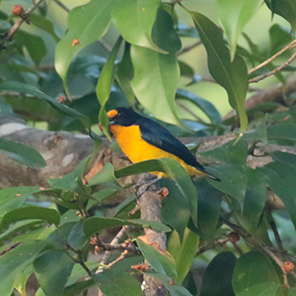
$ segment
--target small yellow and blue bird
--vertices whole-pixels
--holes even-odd
[[[190,176],[205,176],[220,182],[220,179],[207,172],[205,168],[199,163],[191,152],[165,128],[156,122],[140,115],[129,108],[120,107],[107,112],[109,119],[109,128],[111,132],[115,137],[123,153],[134,163],[153,159],[166,158],[170,158],[175,160],[180,163],[183,168],[187,171]],[[167,175],[161,172],[150,172],[160,177],[166,177]]]

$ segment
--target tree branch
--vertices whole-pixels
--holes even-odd
[[[293,49],[296,45],[296,39],[289,44],[285,47],[279,51],[271,57],[263,62],[257,66],[248,71],[248,73],[249,75],[261,68],[265,66],[271,62],[283,53],[288,50],[289,50]]]

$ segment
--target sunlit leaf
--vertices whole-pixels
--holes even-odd
[[[105,33],[111,18],[111,10],[114,4],[113,0],[99,1],[96,0],[75,8],[69,13],[68,24],[68,30],[66,34],[58,44],[56,48],[55,57],[55,64],[56,70],[63,80],[66,90],[68,89],[67,85],[67,74],[70,64],[73,59],[83,48],[101,38]]]
[[[180,125],[180,121],[177,119],[175,99],[175,95],[179,81],[180,73],[177,58],[172,54],[164,54],[145,48],[133,45],[131,48],[131,57],[134,68],[134,76],[131,85],[136,96],[140,103],[151,113],[157,118],[170,123]]]
[[[108,59],[103,68],[96,87],[96,94],[101,106],[99,114],[99,121],[103,130],[107,137],[111,140],[111,136],[110,135],[108,126],[109,118],[106,113],[105,106],[109,97],[111,92],[111,88],[114,78],[114,64],[122,41],[122,37],[119,37],[112,50],[108,58]]]
[[[217,0],[218,6],[218,16],[225,30],[230,50],[231,61],[234,58],[236,49],[237,41],[244,27],[248,23],[258,10],[263,1],[259,0],[239,0],[241,1],[233,0]]]
[[[190,12],[196,27],[200,35],[202,41],[207,51],[208,57],[208,67],[210,72],[214,79],[226,89],[228,96],[230,105],[236,110],[239,116],[241,133],[245,131],[248,121],[244,104],[248,86],[248,77],[246,64],[240,56],[236,55],[232,62],[231,59],[229,50],[226,45],[223,38],[222,32],[218,26],[217,26],[210,20],[202,14],[195,12]]]
[[[112,20],[115,26],[121,34],[125,40],[132,44],[157,50],[161,51],[161,49],[156,46],[152,40],[151,34],[153,25],[156,17],[157,11],[161,2],[160,0],[127,0],[123,1],[117,1],[115,6],[112,12]]]

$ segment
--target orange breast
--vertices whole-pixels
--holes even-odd
[[[186,164],[185,162],[178,157],[172,154],[162,150],[148,143],[141,138],[141,134],[139,126],[135,125],[129,126],[128,127],[116,125],[111,125],[110,128],[111,131],[114,135],[121,149],[126,156],[134,163],[135,163],[147,160],[162,158],[171,158],[179,162],[191,176],[196,175],[203,175],[205,174],[198,170],[196,168]],[[150,172],[160,177],[167,177],[167,175],[161,172]]]

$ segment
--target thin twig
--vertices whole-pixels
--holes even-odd
[[[124,259],[125,257],[129,252],[128,250],[124,250],[118,258],[108,264],[108,268],[109,268],[118,262]]]
[[[18,246],[21,242],[18,242],[14,244],[7,249],[1,252],[0,251],[0,256],[1,256],[10,251]]]
[[[14,24],[11,28],[8,33],[8,39],[11,39],[13,35],[20,27],[30,16],[37,7],[37,6],[41,4],[44,0],[37,0],[34,5],[27,10],[26,11],[21,17],[21,19]]]
[[[84,261],[81,257],[81,251],[79,250],[77,250],[71,246],[67,241],[65,244],[65,245],[68,249],[72,251],[76,254],[77,254],[78,258],[79,259],[74,259],[74,261],[82,266],[82,267],[87,273],[90,278],[92,277],[92,273],[88,267],[86,265]]]
[[[263,62],[257,66],[248,71],[248,73],[249,75],[254,72],[263,67],[272,61],[286,51],[292,49],[296,46],[296,39],[295,39],[288,45],[278,52],[268,59]]]
[[[185,47],[179,51],[177,52],[176,56],[179,56],[186,53],[190,51],[196,47],[202,44],[202,42],[200,41],[196,41],[198,42],[194,43],[191,45],[187,47]]]
[[[270,209],[266,209],[266,215],[269,223],[274,234],[275,239],[278,247],[279,249],[284,250],[280,236],[278,231]]]
[[[122,238],[126,233],[126,227],[128,226],[123,226],[122,228],[117,234],[111,242],[110,245],[117,245]],[[102,261],[101,259],[100,265],[97,270],[96,273],[99,273],[103,271],[103,265],[105,265],[111,253],[110,251],[106,251],[103,256]]]
[[[276,73],[280,71],[287,66],[294,60],[296,59],[296,51],[284,64],[278,67],[270,72],[267,73],[259,76],[255,78],[249,80],[249,83],[256,83]]]
[[[186,106],[178,100],[176,100],[176,104],[179,106],[191,115],[198,121],[200,122],[204,122],[204,120],[203,120],[193,112]]]
[[[54,0],[54,2],[64,10],[67,12],[71,11],[70,10],[66,5],[59,0]]]

